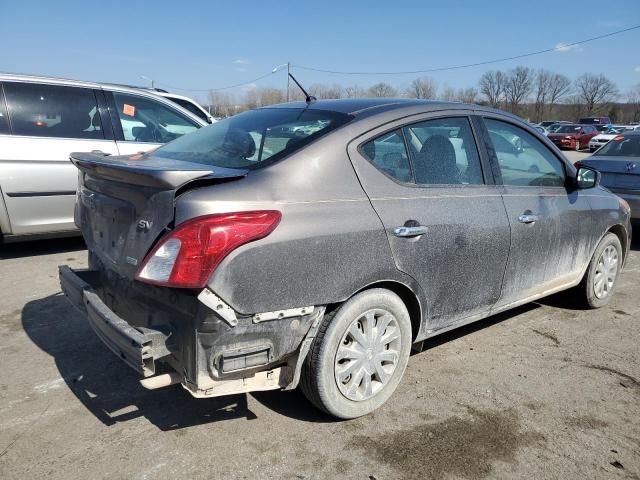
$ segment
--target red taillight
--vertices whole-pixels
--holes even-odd
[[[619,136],[616,136],[611,140],[616,141],[621,141],[625,139],[625,137],[621,135],[617,135]]]
[[[282,216],[279,211],[267,210],[218,214],[199,217],[186,221],[162,238],[141,264],[135,276],[138,281],[152,284],[180,288],[203,288],[213,271],[226,255],[238,247],[249,242],[266,237],[276,228]]]

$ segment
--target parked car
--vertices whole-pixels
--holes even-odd
[[[98,151],[113,155],[136,153],[151,149],[205,125],[204,121],[172,102],[147,91],[119,86],[42,77],[0,74],[0,189],[3,200],[0,204],[0,231],[3,241],[21,240],[79,233],[73,222],[73,213],[77,183],[77,169],[68,161],[71,151]]]
[[[75,153],[70,157],[80,172],[76,218],[89,250],[88,270],[60,267],[61,288],[107,346],[143,377],[142,384],[151,389],[178,383],[196,397],[212,397],[256,390],[291,389],[299,385],[313,404],[340,419],[365,415],[382,405],[395,390],[405,370],[412,344],[417,350],[425,339],[564,289],[575,287],[574,300],[596,308],[609,302],[630,245],[629,209],[625,202],[599,186],[597,172],[587,168],[577,169],[543,136],[514,116],[474,104],[380,99],[313,100],[259,109],[236,115],[142,155],[110,157],[95,153]],[[503,153],[496,137],[518,158],[502,162]],[[506,136],[519,136],[524,151],[517,151]]]
[[[580,160],[579,165],[598,170],[602,174],[601,184],[628,202],[631,208],[631,218],[636,222],[640,220],[640,131],[630,131],[616,136],[593,155],[584,160]]]
[[[548,129],[543,126],[539,125],[534,125],[533,128],[543,135],[548,135],[549,131]]]
[[[591,139],[588,144],[590,152],[594,153],[593,152],[604,145],[612,139],[624,131],[624,127],[614,126],[600,133]]]
[[[577,151],[588,147],[589,141],[599,133],[592,125],[564,124],[559,127],[549,134],[548,137],[555,145],[562,149],[573,149]]]
[[[162,89],[154,88],[150,90],[157,95],[168,99],[184,108],[204,121],[208,123],[213,123],[217,120],[199,104],[194,100],[188,97],[169,92]]]
[[[601,116],[599,117],[585,117],[581,118],[578,122],[579,124],[590,125],[608,125],[612,124],[612,123],[609,117],[605,116]]]
[[[543,121],[537,124],[540,126],[546,128],[548,128],[553,125],[557,124],[568,123],[572,123],[568,121],[556,120],[553,120],[549,121]]]

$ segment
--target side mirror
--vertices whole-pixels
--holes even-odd
[[[588,189],[596,187],[600,182],[601,176],[600,172],[591,169],[586,167],[579,167],[577,171],[576,178],[576,182],[579,189]]]

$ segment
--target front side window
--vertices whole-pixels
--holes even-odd
[[[139,96],[114,92],[113,97],[115,102],[116,110],[122,129],[125,141],[152,143],[166,143],[198,129],[198,124],[159,102]]]
[[[484,184],[483,177],[478,153],[469,120],[465,117],[455,117],[430,120],[410,125],[403,128],[410,154],[415,183],[425,185],[451,185]]]
[[[95,94],[91,89],[63,86],[40,84],[5,82],[4,87],[5,94],[14,134],[29,136],[83,139],[104,139],[100,116],[98,112]]]
[[[565,183],[565,172],[561,162],[542,142],[523,129],[514,125],[494,119],[484,119],[485,123],[489,133],[489,137],[495,153],[504,185],[521,186],[542,186],[563,187]],[[566,129],[574,129],[574,126],[560,127]]]
[[[284,157],[350,121],[352,116],[340,113],[320,110],[296,108],[265,108],[246,112],[228,118],[201,129],[192,134],[178,139],[154,151],[153,155],[162,157],[220,167],[235,168],[258,169]]]
[[[402,182],[409,182],[412,178],[407,152],[401,130],[386,133],[364,144],[360,148],[361,153],[375,166],[380,170],[395,179]]]

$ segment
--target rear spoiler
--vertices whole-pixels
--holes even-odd
[[[196,179],[231,179],[247,176],[248,170],[244,169],[233,169],[164,158],[151,155],[142,157],[138,154],[130,156],[110,156],[100,153],[75,152],[70,154],[70,161],[81,171],[92,177],[123,183],[163,189],[176,189]]]

